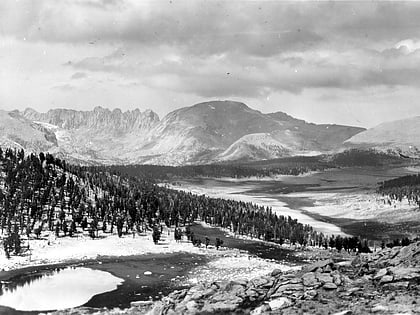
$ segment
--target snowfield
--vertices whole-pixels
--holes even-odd
[[[207,249],[203,247],[197,248],[187,241],[175,242],[173,235],[173,229],[164,229],[161,240],[158,245],[153,244],[151,232],[143,235],[126,235],[120,238],[116,235],[104,235],[100,233],[98,239],[92,239],[86,235],[71,238],[67,237],[56,238],[53,233],[45,233],[40,240],[29,240],[30,252],[20,256],[13,256],[8,260],[1,248],[0,253],[0,272],[22,268],[58,263],[68,263],[104,257],[114,257],[154,254],[165,254],[179,252],[184,252],[201,255],[205,255],[211,258],[210,262],[191,271],[188,283],[195,283],[199,281],[209,281],[237,279],[246,276],[251,278],[267,274],[274,269],[288,270],[294,268],[278,262],[262,259],[236,249],[226,249],[216,250],[212,245]]]
[[[13,256],[9,259],[6,258],[3,249],[0,249],[0,270],[8,270],[31,266],[47,264],[68,262],[76,260],[80,260],[95,259],[101,256],[125,256],[149,254],[154,254],[180,252],[186,252],[202,254],[199,248],[195,247],[190,243],[183,242],[178,244],[173,238],[173,231],[171,231],[171,235],[157,245],[153,243],[151,232],[143,235],[125,235],[120,238],[116,235],[99,233],[99,238],[93,239],[86,235],[80,235],[77,237],[55,237],[54,232],[46,232],[42,234],[40,240],[30,239],[29,244],[30,250],[23,255],[17,256]],[[28,242],[26,240],[24,246],[27,246]]]

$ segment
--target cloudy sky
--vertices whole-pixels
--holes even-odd
[[[215,99],[229,99],[241,101],[263,112],[284,111],[292,115],[309,121],[348,124],[369,127],[384,121],[420,115],[420,2],[316,2],[173,0],[164,1],[114,0],[12,0],[0,0],[0,109],[10,110],[31,107],[42,112],[57,107],[89,110],[99,105],[110,108],[153,110],[161,116],[177,108]]]

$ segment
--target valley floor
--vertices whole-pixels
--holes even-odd
[[[304,198],[313,202],[312,206],[304,206],[299,208],[309,215],[315,218],[323,219],[338,225],[348,234],[361,235],[366,238],[374,240],[405,237],[414,238],[418,236],[420,232],[420,209],[416,204],[408,202],[408,200],[396,201],[369,191],[339,191],[335,192],[316,193],[312,192],[293,193],[287,196],[291,198]]]
[[[278,176],[270,179],[266,178],[262,180],[248,179],[235,180],[229,179],[197,179],[180,181],[169,186],[170,188],[188,191],[198,194],[204,194],[211,197],[246,201],[270,207],[279,215],[290,216],[302,223],[311,225],[318,231],[328,234],[352,235],[377,241],[405,237],[414,238],[420,234],[420,211],[418,206],[404,199],[400,202],[375,193],[377,183],[382,180],[392,178],[405,173],[406,169],[396,170],[360,169],[353,169],[333,170],[309,174],[305,176]]]

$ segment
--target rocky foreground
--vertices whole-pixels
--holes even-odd
[[[124,310],[118,309],[109,310],[105,309],[97,310],[82,308],[54,312],[55,315],[67,314],[138,314],[159,315],[168,314],[248,314],[252,315],[265,314],[328,314],[340,315],[361,314],[420,314],[420,240],[408,246],[382,250],[374,254],[363,254],[351,259],[337,261],[334,257],[346,257],[335,253],[331,253],[332,258],[320,260],[305,267],[301,270],[284,272],[275,270],[269,275],[252,279],[202,283],[188,289],[173,292],[168,296],[153,304],[141,301],[132,303],[132,307]]]
[[[364,314],[368,313],[387,314],[420,314],[420,241],[407,246],[384,250],[374,254],[357,256],[353,261],[346,261],[336,262],[331,259],[319,261],[306,267],[298,272],[283,273],[276,269],[269,275],[252,280],[245,279],[237,281],[216,282],[207,284],[199,284],[189,289],[174,292],[154,305],[148,314],[254,314]]]

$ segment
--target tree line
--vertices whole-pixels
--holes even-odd
[[[272,209],[249,203],[195,195],[191,193],[169,189],[156,184],[147,178],[122,176],[106,167],[86,167],[68,164],[64,161],[49,154],[27,154],[22,150],[0,149],[0,231],[4,236],[3,245],[7,254],[20,253],[22,245],[19,237],[38,238],[45,231],[53,232],[57,236],[74,236],[82,231],[88,232],[92,238],[97,237],[99,231],[106,233],[115,233],[121,236],[125,234],[155,230],[161,225],[172,227],[186,226],[199,219],[212,225],[229,229],[237,233],[267,240],[283,241],[288,240],[293,243],[307,244],[311,240],[322,238],[322,234],[315,232],[310,226],[301,224],[295,219],[273,213]]]
[[[387,196],[392,200],[401,202],[405,198],[411,203],[416,204],[420,209],[420,174],[414,174],[400,177],[382,182],[379,185],[377,192],[383,196]]]
[[[387,165],[392,164],[396,165],[409,163],[409,161],[397,155],[390,153],[379,152],[374,150],[368,150],[350,149],[342,152],[330,155],[285,157],[270,160],[254,161],[239,161],[214,164],[198,165],[171,166],[155,165],[114,165],[109,167],[109,170],[118,172],[126,175],[159,180],[175,180],[179,178],[189,178],[206,177],[215,178],[228,177],[235,178],[258,177],[267,177],[279,175],[299,175],[311,172],[321,171],[332,168]]]
[[[94,239],[99,233],[116,234],[121,237],[127,234],[151,231],[155,242],[159,240],[161,226],[174,227],[186,227],[196,220],[200,220],[214,226],[228,229],[236,234],[249,236],[273,242],[327,247],[343,248],[349,250],[366,248],[365,242],[359,239],[334,238],[313,230],[311,226],[305,225],[290,217],[276,213],[270,208],[247,202],[228,200],[197,195],[187,192],[170,189],[162,185],[158,185],[147,176],[121,174],[113,167],[72,165],[48,153],[27,154],[22,150],[0,148],[0,231],[3,236],[3,247],[7,255],[20,253],[24,247],[22,239],[39,238],[46,231],[52,232],[58,237],[66,236],[73,237],[81,233],[87,233]]]

